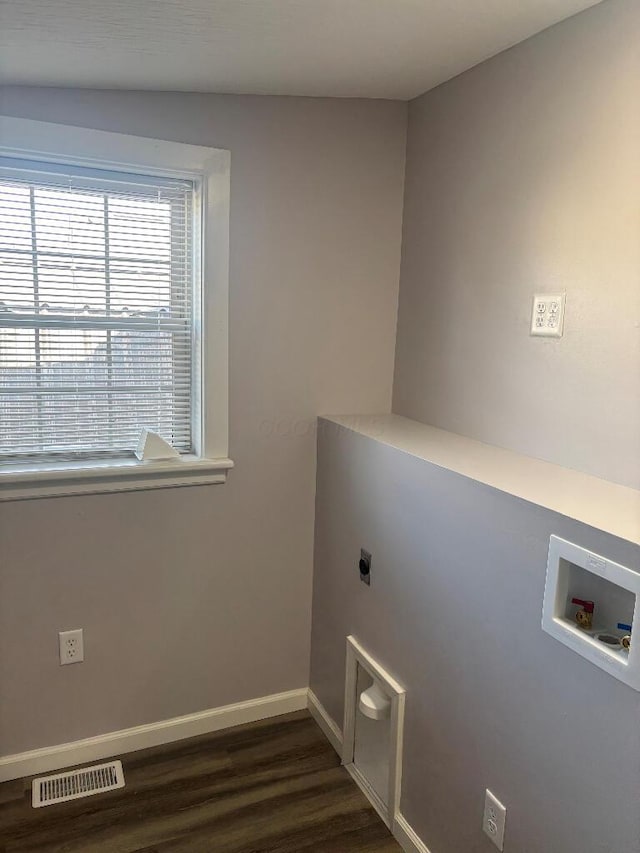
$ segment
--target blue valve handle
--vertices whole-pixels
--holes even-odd
[[[632,626],[628,624],[622,623],[617,623],[617,628],[624,631],[631,632],[632,628]]]

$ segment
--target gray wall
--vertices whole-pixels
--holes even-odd
[[[481,831],[484,790],[489,787],[508,808],[505,853],[638,853],[640,849],[640,814],[637,801],[640,784],[640,695],[541,631],[541,613],[549,535],[558,534],[625,564],[640,568],[640,548],[334,425],[321,421],[318,463],[311,686],[332,717],[342,726],[346,635],[352,633],[407,689],[401,810],[433,853],[489,853],[496,850]],[[361,545],[373,552],[371,588],[360,583],[357,564]]]
[[[637,488],[640,482],[640,8],[638,0],[608,0],[457,77],[410,104],[401,283],[393,410],[399,414]],[[567,290],[565,337],[559,340],[528,337],[533,292]]]
[[[390,411],[396,317],[406,120],[405,103],[47,90],[7,89],[0,91],[0,113],[225,148],[232,151],[230,322],[230,452],[237,465],[226,485],[119,495],[50,499],[0,505],[0,755],[61,742],[308,685],[315,466],[315,415],[324,410]],[[84,627],[86,660],[81,666],[58,667],[57,631]],[[366,313],[369,339],[365,350],[358,330]]]

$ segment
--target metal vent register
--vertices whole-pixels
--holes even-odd
[[[32,784],[32,806],[35,808],[71,800],[123,787],[125,783],[121,760],[35,779]]]

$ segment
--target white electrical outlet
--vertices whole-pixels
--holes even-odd
[[[485,803],[483,821],[483,830],[489,837],[497,848],[501,851],[503,850],[506,818],[506,807],[487,789],[485,793]]]
[[[543,293],[534,295],[532,311],[531,328],[531,336],[562,337],[563,333],[565,302],[565,293]]]
[[[82,628],[59,633],[59,644],[60,664],[64,665],[78,663],[84,661],[83,632]]]

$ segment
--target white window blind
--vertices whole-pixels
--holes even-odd
[[[193,182],[52,165],[0,158],[0,461],[132,456],[143,426],[156,431],[181,453],[193,452],[192,424],[194,360]]]

